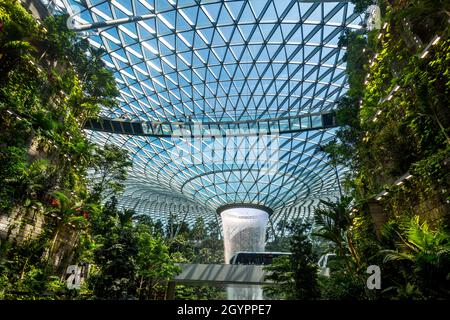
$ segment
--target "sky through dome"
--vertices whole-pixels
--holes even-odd
[[[307,215],[320,198],[331,199],[339,195],[337,176],[343,178],[346,168],[333,168],[318,147],[334,138],[336,128],[311,129],[290,133],[263,135],[262,120],[270,127],[273,120],[281,128],[283,120],[288,126],[304,115],[325,113],[335,109],[335,103],[347,90],[344,56],[345,49],[337,45],[346,28],[360,28],[361,16],[353,13],[353,5],[348,2],[273,0],[235,1],[193,1],[96,0],[90,1],[51,1],[74,16],[75,28],[91,24],[139,17],[136,21],[82,31],[81,35],[88,38],[92,46],[105,49],[104,62],[113,71],[120,93],[117,109],[102,111],[102,117],[144,122],[191,123],[235,123],[242,135],[229,134],[203,138],[140,136],[88,131],[91,140],[99,144],[114,143],[129,150],[134,162],[124,195],[120,200],[121,205],[165,219],[169,213],[177,213],[181,219],[193,220],[198,215],[215,220],[215,208],[230,203],[252,203],[266,205],[274,210],[273,220],[290,219]]]

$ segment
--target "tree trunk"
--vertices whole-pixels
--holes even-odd
[[[59,234],[61,228],[60,224],[57,224],[56,229],[56,231],[54,236],[52,240],[52,243],[49,250],[47,260],[47,266],[49,265],[51,257],[52,257],[55,245],[56,245],[56,241]]]
[[[377,201],[372,200],[368,202],[369,210],[370,214],[371,214],[377,239],[380,240],[381,236],[381,232],[383,225],[387,222],[387,218],[383,212],[380,203]]]

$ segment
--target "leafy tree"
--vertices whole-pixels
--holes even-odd
[[[350,206],[352,201],[351,197],[344,196],[337,202],[333,203],[322,200],[321,202],[326,206],[324,207],[315,208],[315,224],[317,229],[313,235],[323,238],[330,241],[335,245],[339,256],[344,257],[347,253],[348,245],[351,245],[351,241],[349,231],[349,229],[352,223],[352,219],[350,215]]]
[[[68,64],[72,65],[77,78],[76,82],[79,86],[79,90],[72,90],[69,102],[71,103],[77,116],[83,120],[90,116],[94,116],[98,111],[100,106],[110,108],[116,105],[114,98],[119,94],[113,77],[111,72],[105,68],[105,64],[101,61],[100,56],[105,53],[101,49],[96,49],[90,46],[87,39],[80,39],[76,33],[66,27],[68,15],[59,15],[57,16],[48,16],[44,22],[48,31],[47,35],[39,45],[44,52],[41,54],[46,57],[46,61],[51,62],[53,67],[57,64]]]
[[[282,299],[286,300],[293,299],[293,289],[294,285],[293,274],[291,263],[291,258],[287,256],[279,256],[281,257],[274,258],[271,265],[265,267],[265,270],[270,273],[266,278],[266,280],[274,281],[275,285],[274,286],[268,285],[264,287],[264,292],[269,298],[274,299]]]
[[[355,5],[354,10],[355,13],[362,13],[366,11],[369,6],[374,4],[378,1],[374,0],[351,0],[351,4],[352,3]]]
[[[118,193],[124,189],[124,182],[127,176],[127,171],[132,165],[127,151],[114,145],[108,144],[101,147],[97,147],[91,159],[91,163],[90,165],[93,171],[90,183],[91,195],[91,201],[100,201]]]
[[[168,281],[172,279],[175,273],[180,272],[179,268],[175,266],[172,258],[169,253],[169,249],[166,244],[163,238],[152,236],[148,227],[143,225],[137,227],[138,247],[137,264],[138,268],[137,272],[138,284],[137,295],[139,299],[160,299],[165,297],[166,289]]]
[[[155,237],[162,237],[164,236],[164,232],[163,223],[159,220],[154,221],[150,215],[144,214],[140,214],[142,215],[136,215],[134,219],[138,225],[141,225],[147,227],[151,235]]]
[[[310,237],[311,224],[307,223],[301,223],[299,224],[294,224],[292,232],[293,236],[291,242],[291,263],[294,281],[294,294],[293,298],[302,300],[315,299],[320,296],[319,286],[317,278],[317,262],[318,258],[312,250],[313,246]]]
[[[32,39],[36,36],[37,28],[37,23],[16,0],[5,0],[0,3],[0,22],[1,26],[0,31],[0,84],[7,77],[9,72],[19,61],[28,56],[35,49],[32,43]]]
[[[447,27],[448,19],[450,15],[450,3],[445,0],[412,0],[400,2],[396,5],[396,14],[392,16],[393,21],[397,23],[408,22],[404,26],[410,26],[415,35],[419,36],[423,43],[426,43],[431,40],[431,37],[437,33],[441,33]]]
[[[367,71],[367,64],[369,57],[373,53],[368,46],[368,38],[365,30],[352,31],[346,28],[344,36],[339,39],[339,46],[345,46],[347,49],[344,55],[343,60],[347,63],[346,70],[349,76],[349,81],[350,89],[347,94],[348,96],[355,97],[361,97],[364,91],[364,81]]]
[[[91,275],[90,282],[91,287],[96,298],[103,299],[136,299],[136,287],[137,259],[139,251],[139,244],[138,239],[134,231],[132,221],[132,213],[129,211],[119,211],[116,206],[117,202],[114,197],[105,207],[101,214],[101,218],[97,220],[98,225],[96,230],[103,230],[106,232],[100,236],[101,242],[94,252],[94,262],[98,270],[97,274]]]
[[[191,231],[191,236],[193,240],[199,242],[203,240],[207,237],[207,232],[205,223],[203,218],[201,217],[197,217]]]
[[[94,264],[97,271],[89,281],[95,297],[102,299],[164,299],[168,282],[179,269],[175,265],[167,244],[160,234],[152,235],[152,221],[141,216],[136,216],[133,211],[127,210],[122,211],[117,208],[117,199],[113,197],[105,205],[103,210],[92,218],[92,229],[97,247],[94,251]]]
[[[21,192],[22,186],[21,182],[25,174],[27,166],[25,150],[20,148],[10,146],[12,147],[5,147],[0,149],[0,181],[2,181],[0,188],[0,213],[10,208],[15,198],[19,196],[16,194]]]
[[[265,292],[270,296],[287,299],[308,300],[320,298],[320,289],[317,274],[317,256],[313,251],[313,246],[310,237],[311,225],[308,223],[295,223],[289,227],[292,233],[291,244],[291,250],[292,255],[288,257],[281,257],[274,259],[273,264],[264,268],[269,272],[267,279],[275,282],[278,286],[265,288]]]

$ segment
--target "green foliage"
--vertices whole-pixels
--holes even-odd
[[[351,97],[361,97],[364,90],[364,79],[367,72],[367,64],[369,57],[373,52],[368,49],[368,41],[364,29],[357,31],[351,31],[347,29],[344,36],[340,38],[338,45],[348,47],[343,59],[347,64],[346,69],[349,77],[348,81],[349,81],[350,90],[348,91],[347,95]]]
[[[332,165],[342,164],[355,170],[359,167],[358,156],[358,147],[359,143],[363,137],[363,131],[359,120],[360,102],[364,92],[364,83],[367,72],[369,56],[374,53],[368,44],[368,38],[363,28],[361,31],[354,31],[346,30],[344,35],[339,39],[339,45],[348,48],[342,60],[347,62],[346,70],[350,88],[346,95],[342,97],[337,101],[336,116],[336,122],[342,126],[337,132],[335,139],[323,146],[321,146],[321,150],[327,153]]]
[[[223,247],[218,226],[214,224],[207,225],[199,218],[192,230],[187,223],[173,221],[170,235],[164,230],[162,222],[135,216],[133,212],[118,210],[113,196],[122,191],[131,162],[126,151],[111,145],[95,147],[86,140],[83,131],[83,125],[87,118],[97,117],[100,108],[113,108],[118,91],[113,76],[100,59],[103,52],[91,47],[86,39],[81,39],[66,27],[67,16],[49,16],[40,27],[16,0],[0,1],[0,120],[2,124],[0,131],[0,209],[2,214],[10,214],[12,210],[22,215],[32,211],[45,216],[45,230],[38,239],[22,244],[7,243],[8,250],[2,252],[0,271],[1,296],[9,299],[36,298],[78,298],[78,293],[68,293],[59,277],[66,265],[58,267],[56,259],[60,253],[60,238],[68,232],[73,236],[72,262],[64,260],[63,264],[85,261],[91,264],[92,278],[82,291],[85,298],[94,297],[105,299],[164,299],[167,282],[177,270],[174,260],[198,262],[223,262]],[[220,289],[204,288],[191,292],[211,297],[223,294]],[[102,200],[113,197],[107,204],[101,205]],[[93,175],[87,176],[88,168],[92,170]]]
[[[319,279],[321,290],[321,298],[327,300],[364,300],[368,298],[364,289],[366,284],[361,278],[354,275],[346,270],[345,266],[340,266],[333,273],[330,277],[320,277]]]
[[[64,283],[58,277],[52,276],[52,271],[47,268],[42,260],[42,256],[45,250],[48,241],[44,235],[36,239],[27,241],[19,245],[4,240],[0,241],[0,299],[29,300],[52,299],[63,299],[67,297],[67,290]]]
[[[91,193],[91,197],[93,201],[99,201],[116,194],[124,189],[124,181],[127,176],[127,170],[132,166],[132,162],[130,160],[127,151],[114,145],[106,145],[101,147],[97,147],[91,159],[90,166],[93,170],[93,178],[90,183]]]
[[[376,4],[376,0],[351,0],[351,3],[355,5],[354,10],[355,13],[364,13],[370,5],[375,4]]]
[[[89,280],[96,298],[103,299],[134,299],[136,294],[136,280],[137,264],[136,260],[139,251],[138,240],[133,230],[132,221],[130,212],[124,211],[119,211],[116,207],[116,201],[114,198],[105,207],[100,216],[96,222],[101,225],[98,229],[102,230],[106,233],[100,235],[101,239],[99,245],[94,252],[94,262],[99,269],[97,274],[92,274]]]
[[[167,282],[172,279],[175,274],[181,271],[178,267],[175,266],[169,252],[167,245],[161,237],[153,237],[149,231],[148,227],[142,226],[138,231],[138,244],[139,250],[137,258],[138,271],[137,272],[139,287],[137,291],[139,299],[156,299],[165,293]]]
[[[27,165],[25,150],[13,146],[9,147],[0,148],[0,180],[2,183],[0,186],[0,210],[2,212],[10,207],[15,196],[15,192],[21,190],[21,180],[25,174]]]
[[[91,235],[89,213],[94,219],[99,213],[99,201],[90,200],[87,188],[87,169],[93,153],[92,145],[86,140],[83,131],[83,122],[90,117],[96,117],[101,107],[114,107],[114,99],[118,93],[112,73],[106,69],[100,58],[101,52],[90,48],[86,40],[80,40],[75,33],[66,28],[66,16],[49,16],[40,27],[16,0],[5,0],[0,2],[0,118],[2,125],[0,132],[0,210],[2,214],[22,216],[32,212],[45,216],[44,230],[38,238],[24,243],[6,242],[2,249],[0,276],[2,287],[1,295],[9,299],[73,298],[73,293],[69,294],[59,276],[69,261],[63,261],[60,267],[55,259],[61,256],[59,239],[68,233],[74,237],[64,250],[74,250],[72,258],[94,261],[93,251],[96,245]],[[121,232],[117,232],[119,239],[111,239],[112,243],[127,244],[128,237],[125,226]],[[114,159],[109,159],[109,169],[114,168]],[[71,253],[63,253],[69,258]],[[101,260],[101,253],[96,258]]]
[[[323,238],[333,243],[337,250],[338,256],[345,256],[347,252],[346,248],[350,245],[349,241],[349,229],[352,223],[352,219],[350,213],[352,198],[344,196],[338,202],[334,203],[321,200],[325,207],[320,207],[315,209],[315,222],[316,230],[312,235]]]
[[[291,242],[291,265],[293,270],[294,284],[294,294],[293,298],[302,300],[309,299],[315,299],[319,297],[320,293],[317,278],[317,267],[316,263],[318,259],[317,255],[312,250],[313,246],[309,235],[311,229],[311,225],[307,223],[295,224],[293,227],[293,236]]]
[[[398,224],[392,223],[387,226],[384,231],[384,236],[395,239],[395,250],[391,249],[380,250],[380,252],[384,257],[384,263],[387,265],[393,265],[397,270],[395,279],[391,279],[393,284],[385,290],[389,295],[393,293],[399,298],[444,299],[450,297],[450,234],[439,226],[435,229],[431,229],[426,221],[421,221],[420,216],[416,216],[411,219],[405,219]]]
[[[350,97],[355,91],[350,90],[348,95],[343,99],[345,108],[337,111],[342,115],[341,123],[345,125],[337,134],[339,139],[322,148],[329,153],[332,161],[349,165],[358,172],[353,183],[357,187],[356,200],[362,203],[385,187],[390,193],[383,201],[384,208],[393,219],[389,225],[391,231],[380,240],[374,239],[370,218],[365,212],[361,212],[339,228],[335,218],[329,219],[329,213],[324,214],[319,211],[318,220],[319,232],[334,243],[343,258],[341,265],[329,278],[321,279],[323,299],[345,299],[386,297],[392,299],[419,299],[448,297],[448,235],[440,231],[431,231],[428,225],[408,218],[420,204],[438,192],[441,199],[448,200],[448,132],[450,125],[448,118],[448,89],[450,83],[448,79],[449,53],[448,32],[443,33],[441,41],[430,48],[426,59],[419,59],[412,50],[417,49],[407,43],[407,37],[399,28],[400,21],[396,17],[383,35],[383,41],[379,43],[377,58],[370,69],[370,78],[363,92],[362,107],[358,113],[356,101]],[[364,290],[364,268],[369,264],[382,265],[383,293],[375,293]],[[405,183],[401,186],[388,186],[408,170],[414,175],[414,181]],[[382,100],[398,85],[400,89],[387,100]],[[350,84],[359,92],[361,87],[357,84]],[[406,217],[407,222],[397,223]],[[379,119],[373,122],[375,113]]]
[[[410,28],[412,33],[420,38],[423,43],[427,43],[437,33],[439,33],[447,27],[448,19],[450,12],[450,3],[445,0],[410,0],[408,1],[402,1],[395,5],[395,15],[392,15],[393,22],[399,23],[404,22],[409,24],[405,26]]]
[[[0,22],[3,24],[0,32],[0,84],[5,79],[11,69],[23,58],[25,59],[34,49],[32,43],[32,39],[36,36],[37,30],[37,24],[34,20],[16,0],[5,0],[0,3]]]
[[[272,265],[265,267],[269,274],[265,279],[275,282],[277,286],[267,286],[264,292],[273,298],[305,300],[317,299],[320,295],[320,291],[317,276],[317,267],[316,263],[318,259],[317,255],[313,251],[313,246],[309,236],[311,225],[307,223],[300,223],[290,226],[292,234],[290,243],[292,256],[286,257],[280,257],[275,259]]]
[[[293,272],[291,266],[291,258],[288,256],[279,256],[281,257],[274,258],[271,265],[265,267],[265,270],[270,274],[265,278],[275,283],[274,287],[269,285],[264,287],[264,292],[269,298],[274,299],[283,299],[287,300],[292,298],[294,282],[293,277]]]
[[[114,197],[105,204],[104,208],[92,217],[92,228],[96,245],[93,252],[93,261],[97,269],[88,280],[95,298],[102,299],[164,299],[168,281],[180,270],[175,265],[166,241],[159,235],[153,235],[152,222],[141,218],[136,220],[134,212],[126,210],[122,211],[117,208],[117,201]]]
[[[352,300],[357,299],[374,299],[377,293],[366,291],[366,284],[367,274],[364,272],[369,264],[380,265],[382,261],[375,256],[379,249],[379,245],[374,236],[371,218],[365,217],[363,212],[356,216],[351,210],[353,202],[352,197],[344,196],[337,202],[324,202],[322,207],[316,208],[315,213],[315,229],[312,235],[329,242],[333,251],[338,255],[328,266],[331,270],[330,277],[320,277],[321,298],[326,299]]]
[[[72,31],[66,28],[67,15],[61,16],[51,16],[46,19],[45,24],[48,30],[48,36],[44,45],[45,50],[50,60],[65,58],[65,62],[70,62],[73,66],[78,78],[82,95],[72,96],[73,103],[78,103],[81,107],[94,110],[98,109],[98,105],[105,107],[111,107],[115,106],[114,98],[119,94],[111,72],[106,69],[104,63],[99,59],[103,52],[90,46],[87,39],[81,39]]]

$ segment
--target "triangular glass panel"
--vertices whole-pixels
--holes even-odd
[[[237,46],[231,46],[230,48],[234,55],[236,59],[236,60],[240,60],[241,55],[244,49],[244,46],[239,45]]]
[[[164,56],[168,55],[173,54],[172,47],[170,43],[160,39],[158,39],[159,54],[162,56]]]
[[[134,1],[134,6],[136,11],[135,14],[137,15],[141,15],[150,14],[151,12],[150,10],[139,1]]]
[[[207,63],[208,63],[210,50],[208,49],[197,49],[199,50],[195,50],[200,57]]]
[[[148,31],[150,30],[148,30],[138,23],[137,26],[138,33],[139,37],[139,41],[144,41],[154,37],[154,35],[153,34]]]
[[[237,44],[241,45],[245,42],[244,41],[240,33],[238,28],[237,27],[234,31],[231,41],[231,44]]]
[[[215,29],[215,31],[212,39],[212,43],[211,43],[213,47],[223,46],[227,43],[225,43],[226,39],[224,39],[224,38],[218,30],[219,29]]]
[[[308,16],[307,20],[317,21],[322,22],[323,20],[323,15],[322,6],[318,4],[317,5],[314,9],[312,13]]]
[[[174,9],[173,8],[169,1],[165,0],[155,0],[155,11],[158,12],[166,11],[172,9]],[[123,0],[119,0],[121,1]]]
[[[203,9],[207,11],[208,12],[208,16],[212,18],[213,22],[217,22],[218,20],[219,12],[221,8],[222,4],[218,3],[214,3],[212,4],[204,3],[206,4],[202,4]],[[223,8],[222,10],[224,10]]]
[[[108,2],[103,2],[99,4],[94,7],[101,12],[106,15],[111,19],[113,15],[112,14],[110,6]]]
[[[282,43],[283,41],[283,36],[281,31],[281,27],[279,26],[278,25],[271,37],[270,40],[271,43]]]
[[[259,26],[261,33],[264,39],[268,39],[270,34],[276,25],[273,24],[261,23],[260,22]]]
[[[238,27],[241,32],[241,35],[245,41],[249,41],[252,33],[252,30],[257,27],[253,25],[239,25]]]
[[[199,68],[203,67],[206,62],[206,61],[204,62],[200,59],[199,58],[196,54],[193,54],[192,57],[192,67],[195,68]]]
[[[178,14],[182,14],[186,19],[186,22],[190,24],[192,22],[193,25],[197,24],[196,23],[196,19],[198,10],[199,10],[198,6],[191,6],[181,9],[178,10]]]
[[[283,20],[283,23],[288,22],[290,22],[297,23],[301,21],[301,18],[298,6],[298,5],[297,1],[291,8]]]
[[[256,67],[257,72],[258,70],[259,77],[262,76],[268,66],[268,64],[266,63],[256,63],[255,65]]]
[[[137,38],[133,38],[131,37],[126,33],[120,30],[119,32],[122,37],[123,44],[124,46],[132,44],[137,42]]]
[[[238,19],[239,13],[241,12],[242,6],[246,3],[243,1],[236,1],[231,4],[226,4],[226,6],[228,9],[231,15],[235,21]],[[221,9],[224,10],[225,8]]]
[[[272,57],[275,62],[288,62],[286,55],[286,53],[285,48],[282,48],[277,54],[273,53]]]
[[[245,6],[242,14],[239,21],[240,24],[245,23],[255,23],[256,21],[256,20],[253,13],[251,9],[250,2],[245,2]],[[241,26],[243,26],[242,24]]]
[[[273,3],[272,1],[267,8],[261,20],[261,22],[274,22],[278,20],[278,16]]]
[[[267,0],[266,1],[262,0],[253,0],[255,1],[250,1],[250,3],[256,18],[260,18],[262,15],[264,7],[266,6]]]
[[[232,53],[229,48],[227,52],[227,53],[224,58],[224,63],[230,64],[233,63],[231,64],[237,63],[237,62]]]
[[[186,20],[180,12],[181,12],[181,10],[177,12],[176,19],[176,28],[177,32],[188,30],[191,30],[192,28],[189,21]]]
[[[269,62],[270,60],[270,58],[267,52],[267,48],[265,47],[261,52],[258,58],[258,61],[263,62]]]
[[[225,7],[229,4],[225,4],[222,8],[218,19],[217,24],[220,26],[224,25],[228,25],[234,23],[234,22],[228,11]]]
[[[274,76],[278,76],[277,75],[280,70],[284,65],[285,64],[276,63],[272,63],[271,65]]]
[[[280,48],[280,46],[278,45],[273,45],[269,44],[265,46],[268,52],[268,57],[269,55],[270,60],[272,60],[274,59],[277,52]],[[283,51],[283,49],[279,50],[282,51]]]
[[[220,62],[212,52],[211,52],[209,56],[208,65],[213,71],[216,75],[217,76],[219,75],[218,71],[220,71]]]
[[[292,44],[302,44],[303,42],[303,34],[304,36],[303,27],[304,29],[306,25],[304,24],[296,30],[292,35],[289,40],[289,43]]]
[[[339,32],[331,38],[329,39],[327,39],[326,43],[323,44],[325,44],[336,45],[334,46],[338,45],[340,38],[343,34],[342,32],[343,28],[340,28],[341,32]]]
[[[119,8],[112,3],[110,3],[112,12],[116,15],[112,15],[117,19],[126,18],[130,17],[128,16],[130,15],[124,12]]]
[[[206,27],[210,27],[212,26],[212,22],[211,22],[209,17],[204,13],[203,9],[199,8],[198,13],[196,27],[200,27],[201,28]]]
[[[251,43],[260,43],[264,42],[264,40],[263,36],[262,36],[260,31],[258,27],[254,32],[251,38]]]
[[[329,21],[336,23],[342,23],[344,19],[344,16],[346,7],[344,4],[341,9],[331,17]],[[326,10],[323,10],[327,13],[337,7],[335,4],[327,4],[329,5],[328,9],[327,7],[323,8]]]
[[[187,46],[185,42],[179,37],[181,36],[186,40],[183,35],[178,35],[176,38],[175,47],[175,51],[178,52],[183,52],[191,49]]]
[[[221,34],[224,38],[225,42],[229,43],[231,40],[232,35],[234,30],[235,30],[235,26],[225,26],[223,27],[219,27],[218,29],[220,30]]]
[[[157,33],[159,35],[163,35],[172,34],[173,32],[174,31],[170,29],[161,18],[157,18],[159,19],[156,19],[156,23]]]
[[[296,24],[288,23],[282,23],[280,26],[282,34],[280,37],[281,41],[283,39],[290,40],[289,34],[291,33],[294,28],[294,27],[298,26]]]

